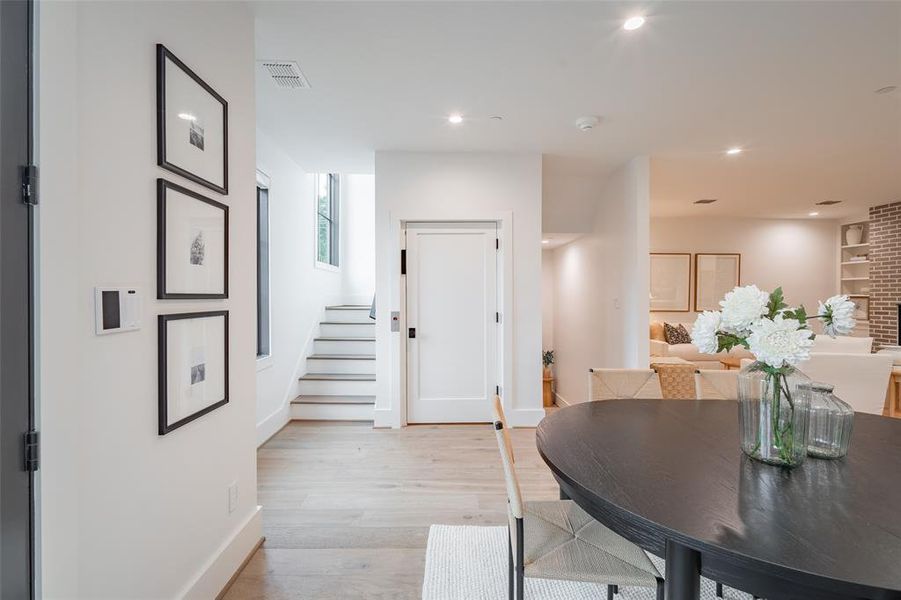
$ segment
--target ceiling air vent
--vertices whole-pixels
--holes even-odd
[[[278,87],[286,89],[310,89],[310,84],[300,69],[298,63],[291,61],[285,61],[271,60],[269,61],[262,61],[259,63],[263,70],[268,74]]]
[[[843,201],[835,200],[826,200],[828,201],[824,201],[816,203],[817,206],[830,206],[838,204],[842,202]]]
[[[704,205],[707,204],[711,204],[717,202],[717,199],[699,199],[694,202],[694,204]]]

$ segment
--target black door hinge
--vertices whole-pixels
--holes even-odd
[[[22,178],[21,179],[22,201],[28,205],[38,205],[38,169],[34,164],[21,167]]]
[[[400,267],[401,271],[400,271],[402,275],[406,275],[406,249],[401,249],[401,253],[400,257],[401,261]]]
[[[496,320],[495,318],[496,323],[500,323],[500,313],[498,312],[496,312]]]
[[[496,386],[496,395],[500,396],[500,385]]]
[[[499,238],[496,238],[496,250],[499,250]]]
[[[30,430],[24,434],[24,469],[29,472],[36,472],[39,468],[40,453],[39,442],[39,433],[35,430]]]

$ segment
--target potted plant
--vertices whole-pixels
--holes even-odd
[[[691,335],[693,342],[702,353],[715,353],[742,346],[753,354],[757,360],[739,372],[739,421],[742,450],[753,459],[772,464],[793,467],[801,463],[807,453],[808,409],[809,379],[796,367],[808,359],[815,335],[807,323],[811,319],[822,319],[826,333],[833,337],[850,333],[855,326],[853,302],[846,296],[835,296],[819,304],[817,315],[808,316],[804,307],[791,308],[785,303],[781,287],[769,294],[751,285],[734,288],[720,303],[721,311],[706,311],[698,316]]]
[[[554,364],[554,350],[547,350],[542,352],[542,359],[544,367],[543,374],[543,379],[552,379],[552,372],[550,367]]]

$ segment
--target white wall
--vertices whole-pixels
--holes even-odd
[[[555,275],[555,263],[553,250],[542,250],[542,276],[541,281],[542,313],[542,350],[550,350],[554,349],[554,303],[556,286]]]
[[[370,174],[348,174],[341,177],[341,250],[342,294],[347,303],[370,304],[375,288],[375,204],[374,176]]]
[[[297,396],[298,377],[303,374],[305,350],[310,339],[315,335],[325,305],[342,302],[342,273],[315,267],[315,248],[316,205],[314,194],[314,176],[305,172],[266,134],[257,129],[257,168],[269,177],[270,235],[271,357],[258,362],[256,419],[259,444],[266,440],[287,422],[291,399]],[[340,214],[348,215],[342,199]]]
[[[504,220],[512,235],[504,241],[506,256],[512,258],[512,273],[507,274],[505,294],[512,299],[512,314],[503,315],[508,327],[512,327],[512,351],[503,356],[508,372],[504,380],[504,399],[510,409],[508,417],[513,425],[535,425],[544,414],[541,401],[541,156],[534,154],[376,152],[375,161],[376,218],[377,352],[378,387],[375,416],[377,426],[400,426],[402,422],[400,348],[406,338],[389,330],[390,311],[401,309],[399,264],[400,220]]]
[[[40,425],[44,442],[40,480],[42,591],[45,598],[134,598],[213,597],[258,540],[261,532],[256,496],[254,351],[255,344],[254,73],[253,17],[243,4],[194,2],[87,2],[39,4],[39,138],[42,185],[39,260]],[[162,41],[229,101],[230,194],[222,197],[156,167],[155,45]],[[230,205],[230,299],[223,301],[155,301],[156,179],[159,175]],[[230,403],[167,435],[157,436],[157,314],[223,308],[230,310]],[[141,331],[103,336],[93,334],[93,286],[119,283],[140,286],[144,295]],[[230,515],[227,510],[227,485],[238,484],[238,506]]]
[[[811,314],[817,307],[817,302],[836,294],[838,227],[836,221],[816,219],[791,220],[787,219],[707,218],[653,218],[651,222],[650,252],[723,253],[741,253],[741,281],[743,285],[755,284],[768,292],[782,285],[787,302],[792,305],[804,304]],[[697,314],[693,311],[689,313],[654,312],[651,318],[673,322],[693,322]],[[692,278],[694,278],[694,257],[692,257]],[[691,305],[693,309],[694,299],[692,294]]]
[[[597,367],[618,368],[636,368],[646,363],[648,354],[648,257],[649,167],[647,157],[638,157],[610,175],[599,198],[593,232],[553,251],[555,264],[554,333],[557,395],[565,402],[574,403],[587,400],[588,369]]]

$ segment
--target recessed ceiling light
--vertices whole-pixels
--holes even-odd
[[[739,147],[731,147],[733,148],[729,148],[726,152],[727,155],[737,155],[741,153],[742,153],[743,149]]]
[[[717,202],[717,199],[699,199],[694,202],[694,204],[705,205],[707,204],[711,204]]]
[[[819,215],[819,212],[814,211],[807,214],[810,215],[808,216],[814,217]]]
[[[643,26],[645,22],[645,18],[642,16],[634,16],[629,18],[625,21],[623,25],[623,29],[631,31],[639,28]]]
[[[451,114],[448,118],[449,123],[454,124],[460,124],[464,121],[462,115],[458,114]]]
[[[880,95],[894,93],[898,88],[894,85],[889,85],[875,90],[875,93]]]
[[[542,242],[542,244],[547,244],[551,241],[547,239],[543,239]]]
[[[488,119],[496,121],[501,121],[503,120],[503,116],[499,115],[492,115],[488,117],[490,118]]]
[[[178,118],[189,121],[196,121],[196,116],[193,115],[188,113],[178,113]]]

